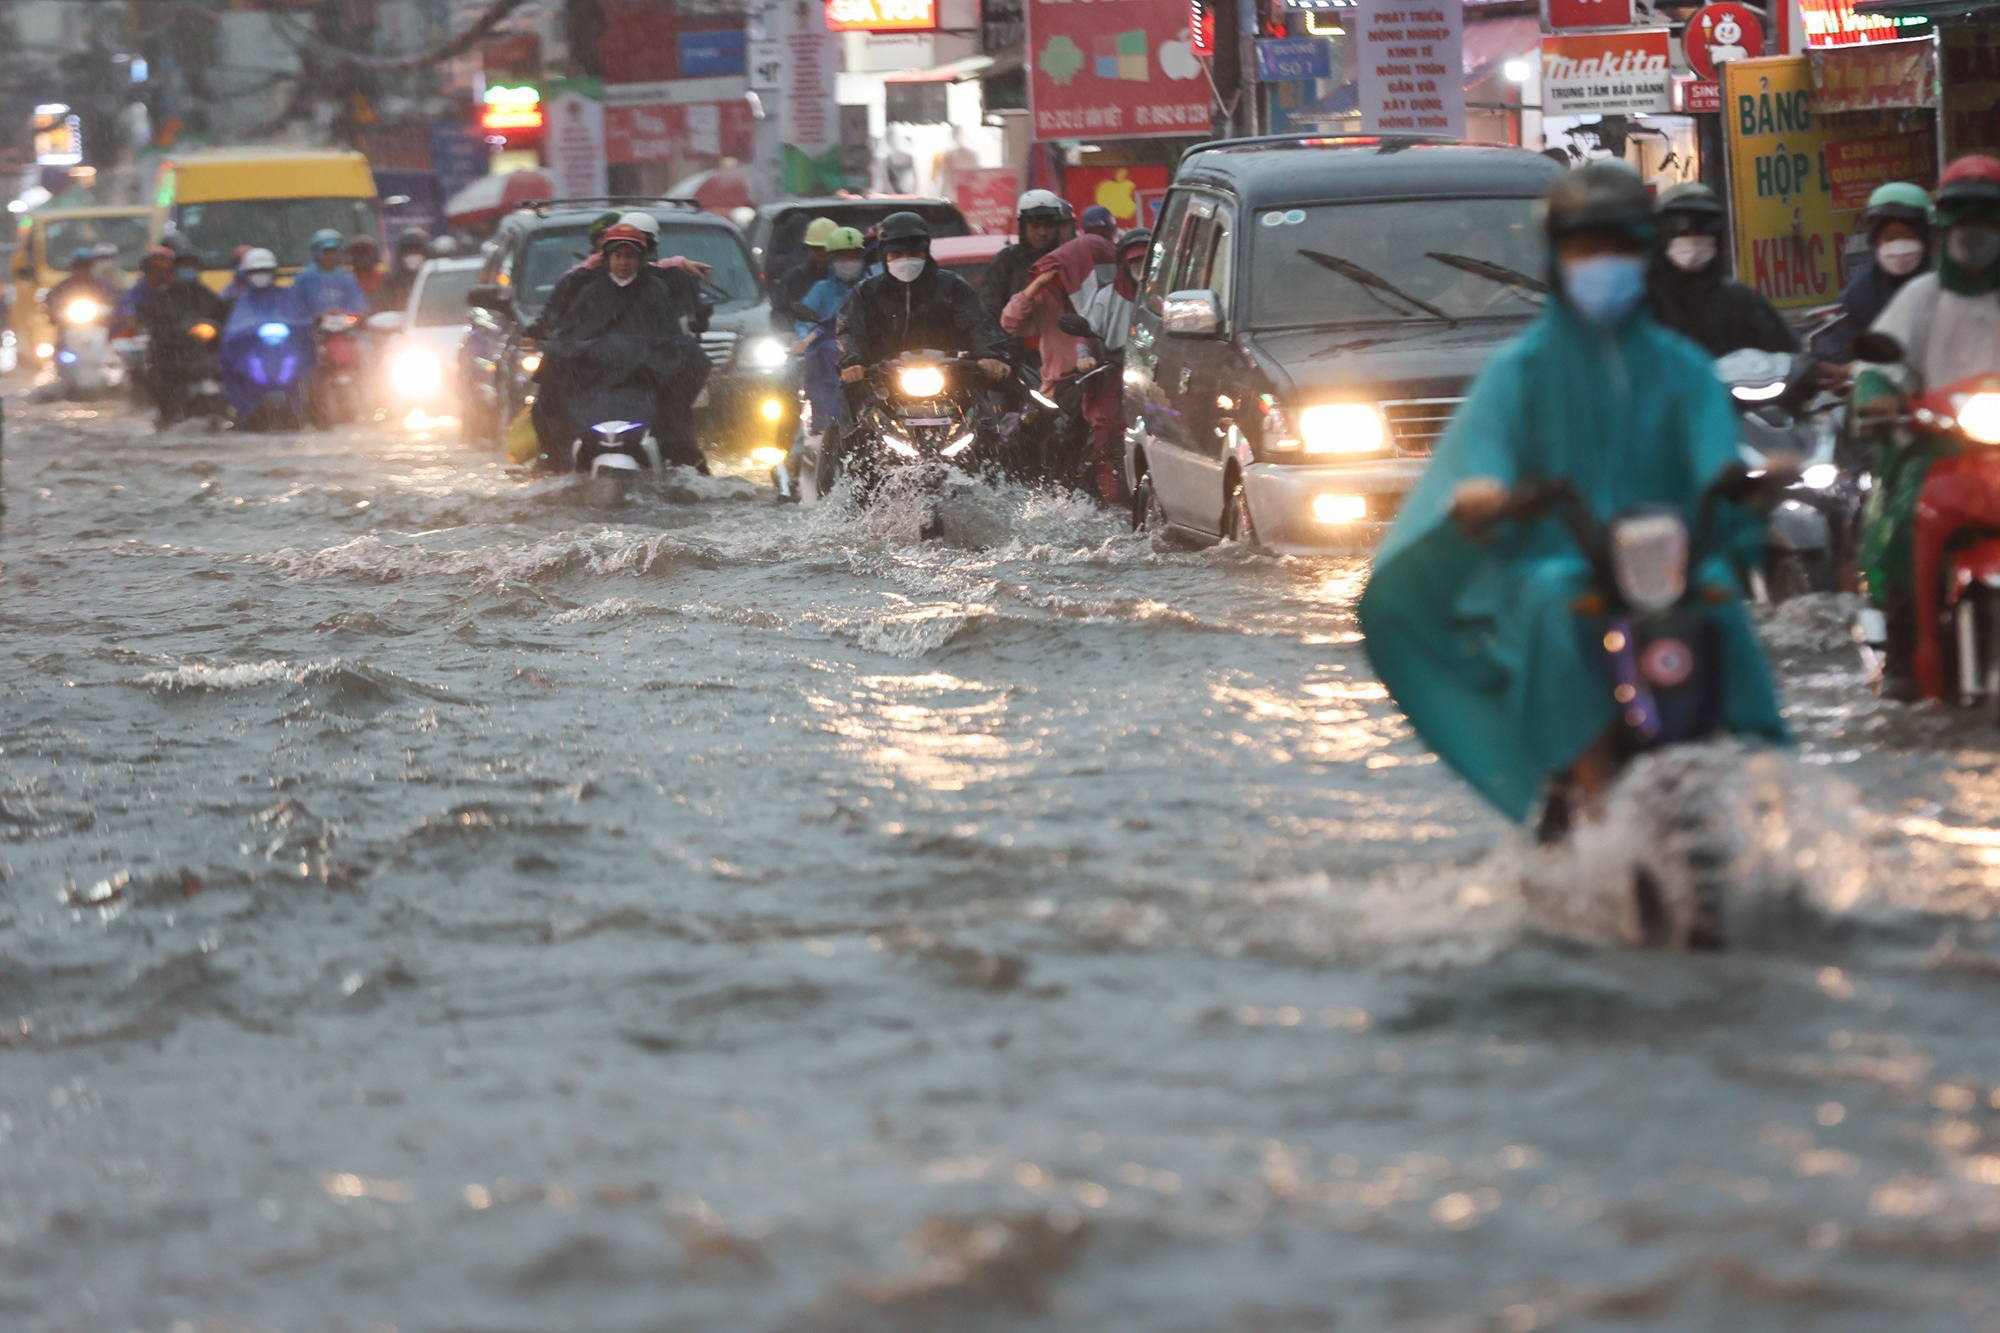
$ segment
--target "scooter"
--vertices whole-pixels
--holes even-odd
[[[62,397],[74,400],[94,400],[113,385],[117,377],[110,355],[110,325],[114,307],[96,296],[80,295],[69,298],[56,314],[56,383]]]
[[[1921,386],[1908,397],[1904,411],[1880,424],[1901,434],[1900,448],[1927,452],[1932,458],[1917,499],[1912,570],[1915,640],[1912,662],[1920,695],[1986,710],[2000,721],[2000,374],[1988,374],[1941,386]],[[1904,349],[1890,336],[1870,331],[1857,337],[1854,350],[1865,361],[1887,364],[1904,361]],[[1887,627],[1881,612],[1863,612],[1860,628],[1867,664],[1880,672]]]
[[[183,420],[204,416],[217,422],[229,413],[220,382],[218,348],[219,330],[214,322],[199,318],[188,322],[168,343],[152,350],[154,369],[148,376],[158,429],[165,430]]]
[[[1834,592],[1846,587],[1855,552],[1855,533],[1864,493],[1861,472],[1843,464],[1841,447],[1844,400],[1818,388],[1818,362],[1809,355],[1742,349],[1717,359],[1714,371],[1730,392],[1741,422],[1740,457],[1747,467],[1760,470],[1776,464],[1797,467],[1800,479],[1778,498],[1768,518],[1763,566],[1744,571],[1746,585],[1754,601],[1776,603],[1809,593]]]
[[[314,342],[312,324],[308,321],[269,320],[256,325],[246,323],[224,333],[218,353],[222,393],[239,429],[290,429],[305,424],[308,385],[313,364]]]
[[[1565,480],[1536,481],[1518,486],[1492,517],[1459,521],[1469,537],[1482,537],[1501,524],[1558,516],[1590,567],[1590,588],[1574,609],[1602,648],[1605,686],[1614,700],[1613,742],[1621,763],[1646,753],[1712,739],[1724,728],[1724,644],[1712,607],[1734,595],[1699,578],[1712,553],[1715,511],[1724,503],[1767,506],[1798,478],[1783,468],[1760,473],[1739,465],[1726,470],[1704,493],[1693,532],[1677,510],[1641,506],[1599,523],[1584,498]],[[1697,860],[1691,853],[1688,865],[1669,872],[1691,884],[1691,910],[1678,921],[1655,873],[1642,869],[1634,886],[1642,932],[1650,946],[1680,941],[1695,949],[1721,947],[1725,891],[1720,860]],[[1552,797],[1541,828],[1544,841],[1557,841],[1569,831],[1575,797],[1560,788]]]
[[[327,311],[316,317],[315,324],[317,367],[312,377],[308,403],[311,423],[321,430],[356,420],[361,414],[360,399],[364,360],[359,328],[361,316],[349,311]]]

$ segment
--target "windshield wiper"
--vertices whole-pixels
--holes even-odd
[[[1443,252],[1426,252],[1426,257],[1456,268],[1481,276],[1523,292],[1539,296],[1546,296],[1550,289],[1546,282],[1502,265],[1469,256]]]
[[[1433,317],[1455,326],[1458,321],[1437,307],[1404,291],[1372,271],[1350,261],[1314,250],[1301,248],[1297,253],[1311,261],[1346,277],[1365,288],[1384,292]]]

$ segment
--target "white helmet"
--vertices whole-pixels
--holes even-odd
[[[651,213],[632,211],[621,216],[618,220],[619,224],[636,227],[652,241],[657,242],[660,229],[658,221]]]
[[[1020,221],[1037,220],[1060,222],[1068,215],[1068,208],[1064,201],[1050,189],[1031,189],[1021,195],[1017,203],[1017,215]]]
[[[275,255],[269,249],[254,248],[245,252],[238,264],[238,272],[243,273],[254,271],[274,271],[278,266]]]

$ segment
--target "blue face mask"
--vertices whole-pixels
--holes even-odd
[[[196,267],[190,266],[182,266],[177,269],[177,276],[184,281],[194,281],[198,279],[201,271]]]
[[[1639,303],[1645,292],[1645,260],[1637,256],[1611,254],[1563,262],[1562,273],[1565,294],[1584,320],[1598,328],[1611,328],[1623,321]]]

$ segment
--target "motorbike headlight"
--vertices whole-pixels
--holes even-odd
[[[742,356],[744,364],[753,369],[763,371],[775,370],[785,366],[789,359],[789,345],[779,338],[772,336],[761,336],[747,340],[743,345]]]
[[[1370,404],[1317,404],[1306,408],[1299,415],[1299,436],[1308,455],[1360,455],[1381,452],[1386,445],[1388,434],[1386,424],[1380,412]]]
[[[206,342],[213,341],[217,334],[216,326],[206,321],[202,321],[191,326],[189,330],[190,335],[199,341]]]
[[[290,336],[289,326],[283,322],[273,321],[260,325],[256,333],[261,341],[270,346],[276,346],[285,342]]]
[[[1961,430],[1972,440],[1986,445],[2000,445],[2000,392],[1989,391],[1972,394],[1959,405],[1956,415]]]
[[[1730,390],[1733,398],[1740,402],[1760,403],[1774,400],[1782,396],[1787,386],[1784,380],[1763,384],[1747,384],[1733,385]]]
[[[945,382],[942,367],[928,365],[906,367],[898,373],[898,388],[904,396],[914,398],[933,398],[943,393]]]
[[[1609,531],[1609,553],[1614,577],[1621,596],[1632,609],[1646,615],[1676,604],[1686,592],[1690,543],[1686,524],[1677,513],[1640,513],[1617,520]]]
[[[392,386],[400,396],[412,399],[426,399],[436,393],[442,382],[442,371],[436,356],[424,347],[405,347],[395,353],[390,364],[390,378]]]
[[[961,454],[973,444],[975,438],[971,432],[967,432],[957,437],[946,447],[941,452],[941,456],[947,458],[954,458]]]
[[[1823,463],[1806,467],[1801,474],[1801,481],[1806,487],[1816,490],[1826,490],[1835,485],[1840,475],[1839,469],[1835,464]]]
[[[520,372],[525,376],[531,376],[538,372],[543,363],[543,355],[538,351],[531,351],[523,353],[520,357],[518,364]]]
[[[78,325],[93,323],[99,318],[102,308],[98,301],[88,298],[77,298],[69,303],[64,310],[64,317],[67,323]]]
[[[915,458],[919,457],[919,451],[909,439],[895,433],[885,431],[882,436],[884,443],[895,452],[907,458]]]

